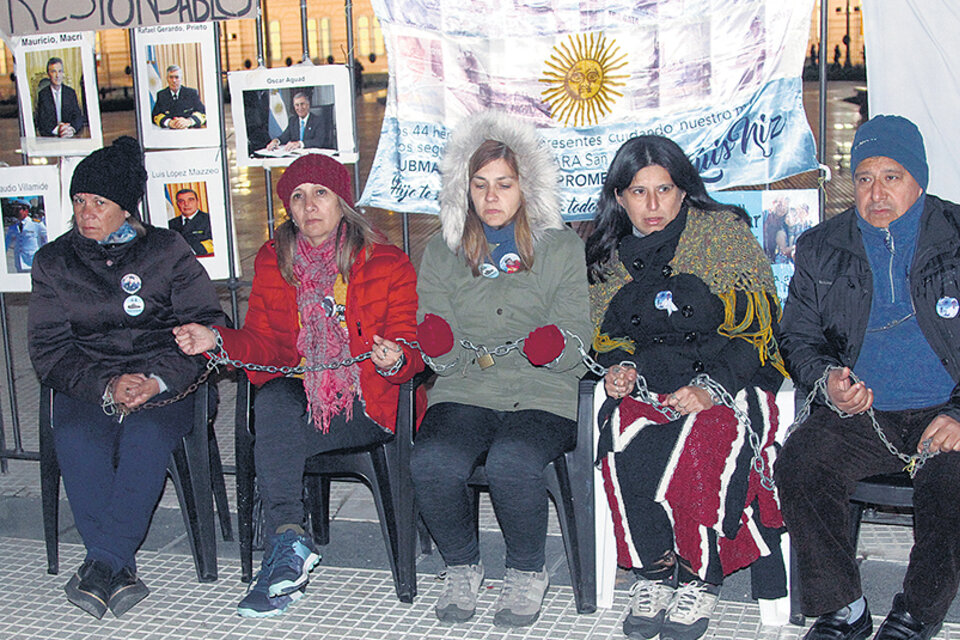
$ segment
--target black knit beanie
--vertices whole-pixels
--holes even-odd
[[[91,153],[78,164],[73,174],[70,189],[71,197],[78,193],[89,193],[98,195],[113,201],[132,216],[139,219],[137,206],[144,193],[147,176],[143,161],[143,153],[137,140],[128,136],[123,136],[116,139],[111,146],[105,147]]]

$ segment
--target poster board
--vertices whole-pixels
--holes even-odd
[[[216,44],[213,25],[208,23],[138,28],[134,32],[134,43],[139,77],[138,116],[143,134],[142,143],[145,149],[201,147],[217,147],[220,143],[220,109],[217,97]]]
[[[146,197],[150,214],[149,223],[157,227],[171,229],[181,233],[213,280],[230,278],[227,236],[228,230],[226,218],[226,202],[220,149],[198,149],[196,150],[151,152],[146,153],[145,164],[148,174]],[[239,276],[239,258],[234,237],[235,259]],[[184,221],[184,214],[190,217]]]
[[[0,168],[0,208],[3,224],[5,258],[0,264],[0,292],[29,292],[31,288],[30,274],[34,255],[38,249],[67,230],[72,210],[63,211],[60,198],[60,183],[57,166],[26,166]]]
[[[16,75],[20,111],[23,115],[24,136],[21,140],[23,151],[31,156],[85,155],[102,146],[102,133],[94,57],[94,35],[91,31],[40,36],[26,36],[13,39],[12,45],[15,64],[18,71]]]
[[[310,62],[284,68],[234,72],[229,74],[232,114],[235,125],[236,156],[238,166],[286,166],[304,153],[325,153],[345,164],[355,163],[358,158],[348,69],[342,65],[313,66]],[[309,107],[303,141],[299,141],[297,103],[302,103],[305,96]],[[269,149],[273,140],[280,144],[276,149]]]

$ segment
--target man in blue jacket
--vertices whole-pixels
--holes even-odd
[[[825,381],[823,394],[807,419],[787,440],[774,470],[784,518],[797,551],[803,613],[819,616],[804,640],[861,640],[873,633],[870,613],[863,595],[850,529],[848,501],[857,481],[873,475],[901,471],[905,460],[920,453],[914,483],[915,541],[901,592],[895,596],[891,611],[875,636],[876,640],[929,640],[939,629],[960,583],[960,454],[960,351],[960,206],[927,194],[928,170],[922,137],[913,122],[899,116],[877,116],[860,126],[851,150],[856,206],[801,235],[796,249],[796,266],[782,320],[781,350],[798,387],[809,389]]]

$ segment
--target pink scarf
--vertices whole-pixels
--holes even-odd
[[[336,235],[332,234],[319,247],[313,247],[299,235],[293,271],[300,284],[297,289],[297,300],[302,324],[297,343],[298,350],[305,358],[307,366],[343,360],[350,357],[348,333],[336,317],[328,317],[322,303],[325,297],[333,297],[338,270],[335,258]],[[351,366],[305,373],[304,384],[310,414],[316,428],[324,433],[328,432],[332,417],[344,411],[347,421],[352,418],[353,403],[360,387],[357,367]]]

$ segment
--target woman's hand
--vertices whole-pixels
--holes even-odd
[[[212,350],[216,347],[216,336],[212,329],[196,323],[190,323],[173,328],[173,333],[176,339],[177,344],[181,351],[187,355],[195,355]]]
[[[709,409],[714,405],[712,398],[706,390],[700,387],[694,386],[684,386],[677,390],[668,397],[666,404],[678,411],[681,415],[685,415]]]
[[[604,379],[604,387],[607,394],[610,398],[621,399],[630,394],[635,388],[637,377],[637,369],[628,365],[613,365],[606,373]]]
[[[115,403],[121,404],[131,409],[135,408],[146,402],[160,391],[158,381],[141,373],[128,373],[120,375],[115,381],[111,391]]]
[[[371,350],[371,360],[378,369],[385,371],[390,370],[401,358],[403,353],[402,348],[396,343],[381,337],[375,334],[373,337],[373,346]]]

